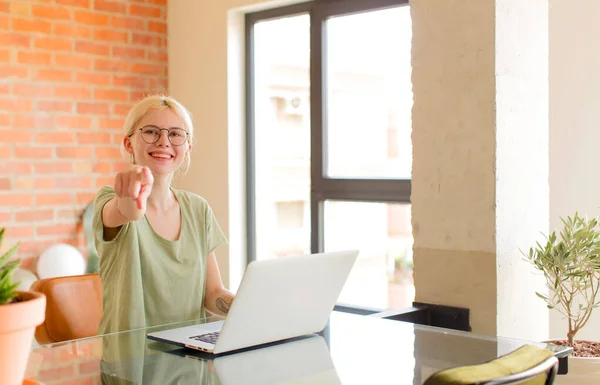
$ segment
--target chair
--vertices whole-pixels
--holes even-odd
[[[35,333],[35,339],[40,344],[52,343],[87,337],[96,335],[102,315],[102,285],[98,274],[87,274],[83,275],[51,278],[38,280],[33,283],[30,290],[43,293],[46,297],[47,303],[44,323],[37,327]]]
[[[558,367],[558,360],[551,351],[531,345],[526,345],[506,355],[485,363],[478,365],[458,367],[445,370],[435,373],[425,381],[424,385],[544,385],[553,385]]]

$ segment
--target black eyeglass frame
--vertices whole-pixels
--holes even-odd
[[[163,130],[168,132],[167,133],[167,138],[169,142],[171,145],[176,146],[181,146],[185,144],[189,137],[189,133],[184,129],[179,127],[163,128],[153,125],[146,125],[136,130],[142,132],[143,129],[149,127],[155,128],[159,130],[160,135],[158,136],[157,140],[153,142],[149,142],[145,139],[144,138],[143,133],[140,134],[141,138],[148,144],[152,144],[157,143],[160,139]],[[169,134],[172,129],[177,129],[181,130],[186,133],[185,134],[185,140],[183,143],[179,144],[174,144],[171,140],[169,136]],[[133,136],[135,132],[127,136],[129,137]]]

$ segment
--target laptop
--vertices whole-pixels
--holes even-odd
[[[219,354],[320,332],[324,329],[337,300],[358,255],[358,250],[352,250],[273,259],[252,262],[248,265],[234,301],[225,320],[156,332],[148,333],[147,338],[209,353]]]

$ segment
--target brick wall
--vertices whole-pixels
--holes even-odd
[[[77,245],[84,251],[82,236],[77,229],[81,213],[99,187],[112,183],[114,173],[126,166],[119,151],[124,117],[133,102],[148,93],[165,90],[167,86],[166,0],[0,0],[0,227],[8,227],[4,249],[17,241],[22,241],[19,255],[23,260],[22,266],[34,269],[36,257],[49,245],[60,242]]]

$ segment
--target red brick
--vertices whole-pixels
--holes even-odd
[[[60,5],[64,5],[78,7],[89,8],[90,6],[90,0],[55,0],[56,4]]]
[[[29,225],[26,226],[8,226],[10,227],[6,228],[6,232],[5,235],[6,239],[13,239],[15,240],[30,237],[34,236],[33,235],[33,227]],[[0,199],[0,200],[4,197],[1,197]]]
[[[71,203],[72,199],[71,194],[67,193],[46,193],[44,194],[39,194],[35,196],[36,205],[63,205]]]
[[[111,21],[111,25],[116,28],[121,28],[129,30],[138,30],[145,31],[145,24],[143,19],[129,17],[125,17],[113,16]]]
[[[0,110],[6,110],[14,112],[18,112],[31,111],[32,109],[32,103],[30,99],[0,98]]]
[[[47,226],[38,226],[37,231],[37,235],[41,236],[48,235],[67,235],[75,233],[75,224],[54,224]],[[60,198],[61,200],[54,203],[45,203],[48,196],[43,195],[41,196],[36,196],[36,204],[67,204],[71,202],[71,195],[65,195]]]
[[[155,90],[159,89],[165,91],[167,90],[168,82],[166,77],[162,77],[164,78],[153,78],[149,79],[149,89],[154,91]]]
[[[32,5],[32,13],[35,18],[59,19],[66,20],[70,20],[71,18],[69,10],[63,7],[56,7],[40,5]]]
[[[0,62],[6,62],[10,61],[10,52],[12,51],[6,50],[0,50]]]
[[[0,15],[0,29],[5,30],[11,29],[10,28],[10,21],[9,17]]]
[[[148,60],[153,61],[161,62],[163,63],[167,63],[168,61],[168,55],[166,51],[148,51]]]
[[[97,71],[123,72],[127,71],[129,67],[129,63],[126,61],[113,60],[101,59],[97,59],[94,65],[94,69]]]
[[[91,374],[98,375],[96,374],[100,372],[100,364],[99,360],[95,359],[92,360],[83,362],[80,362],[79,367],[79,372],[82,374]]]
[[[76,79],[77,83],[82,83],[98,85],[110,85],[111,76],[107,74],[89,73],[76,73]]]
[[[26,207],[30,207],[33,201],[31,194],[5,194],[1,193],[0,196],[0,206],[6,206],[10,207],[11,206]],[[9,228],[10,230],[10,225]]]
[[[18,158],[30,158],[39,160],[40,159],[47,159],[53,157],[54,149],[51,147],[33,147],[27,146],[29,147],[15,147],[15,156]]]
[[[11,122],[11,114],[7,113],[0,113],[0,126],[10,126]]]
[[[162,46],[164,39],[160,36],[143,34],[133,33],[132,38],[132,42],[135,44],[147,46],[152,46],[157,47]]]
[[[64,82],[68,82],[72,81],[72,72],[67,70],[43,69],[41,69],[36,72],[34,76],[34,80],[39,81]]]
[[[148,25],[147,30],[151,32],[156,32],[162,34],[166,34],[167,32],[167,25],[165,22],[149,21],[148,20]]]
[[[20,178],[20,177],[15,179],[15,184],[14,186],[15,190],[33,190],[34,188],[34,179],[32,178]]]
[[[124,120],[122,119],[101,118],[99,121],[99,128],[102,129],[123,129]]]
[[[51,100],[49,101],[38,101],[37,106],[37,111],[60,112],[73,112],[73,103],[70,101],[61,101]]]
[[[74,11],[74,20],[81,23],[88,25],[99,26],[104,26],[108,25],[109,21],[109,15],[100,14],[96,12],[82,11]]]
[[[8,32],[0,32],[0,47],[11,46],[25,48],[29,48],[31,44],[31,39],[29,36],[16,33]]]
[[[89,57],[81,55],[73,54],[56,54],[55,59],[55,64],[61,67],[71,68],[75,68],[87,70],[90,70],[92,66],[92,61]]]
[[[0,84],[0,94],[2,95],[6,95],[10,94],[10,84]]]
[[[52,116],[42,116],[20,115],[16,114],[13,116],[13,120],[12,124],[13,128],[26,128],[45,129],[49,129],[54,127],[54,122]]]
[[[29,69],[27,67],[13,66],[7,65],[9,66],[0,66],[0,79],[17,78],[24,78],[28,77],[29,73]]]
[[[12,213],[10,212],[0,212],[0,223],[6,223],[11,221],[12,219]]]
[[[153,64],[133,63],[135,64],[131,64],[130,71],[135,73],[142,74],[154,75],[158,76],[162,76],[166,75],[166,66]]]
[[[12,146],[2,145],[0,145],[0,159],[8,159],[12,158],[11,151]],[[9,167],[4,162],[0,162],[0,171]]]
[[[84,144],[111,144],[111,135],[108,133],[77,133],[77,143]],[[109,172],[109,170],[105,172]]]
[[[77,193],[77,197],[76,198],[77,204],[88,204],[93,201],[95,197],[95,193]]]
[[[12,19],[13,30],[19,32],[34,32],[49,34],[51,30],[51,23],[47,21],[38,19],[32,20],[16,18]]]
[[[55,97],[63,98],[76,99],[89,99],[91,96],[91,91],[89,87],[75,86],[56,86],[54,91],[55,93]]]
[[[110,147],[97,147],[95,148],[96,154],[96,158],[99,159],[120,159],[122,155],[119,149],[120,148]]]
[[[65,173],[73,173],[73,164],[68,162],[64,163],[60,163],[36,163],[34,166],[36,174],[44,174]]]
[[[74,38],[79,38],[86,39],[91,37],[91,32],[90,28],[84,26],[71,24],[60,24],[56,23],[54,26],[54,34],[57,35],[68,36]]]
[[[48,189],[55,188],[56,184],[55,182],[55,178],[38,178],[34,181],[35,183],[35,188],[38,189]]]
[[[131,4],[129,7],[129,14],[135,16],[148,17],[161,18],[161,8],[152,6],[144,6],[136,4]]]
[[[105,56],[109,55],[110,51],[110,47],[107,43],[102,43],[98,44],[85,41],[79,41],[75,43],[75,51],[79,53],[85,53],[97,55]]]
[[[0,130],[0,136],[4,142],[17,143],[30,143],[32,139],[32,135],[31,132],[20,130],[11,129],[13,130]]]
[[[131,108],[131,105],[123,104],[115,104],[113,107],[113,113],[117,115],[119,115],[126,116]]]
[[[0,162],[0,174],[23,174],[21,175],[31,174],[32,170],[32,166],[30,162],[24,162],[26,163],[18,162]],[[0,145],[0,149],[5,153],[6,151],[6,147],[3,149]]]
[[[94,30],[94,40],[100,40],[117,43],[128,43],[129,39],[128,33],[119,31],[107,30]]]
[[[127,76],[113,75],[113,85],[117,87],[125,87],[132,88],[147,89],[148,85],[148,79],[142,76]]]
[[[156,5],[165,6],[167,5],[167,0],[146,0],[147,3]]]
[[[74,137],[73,133],[69,132],[51,132],[53,133],[46,132],[36,133],[35,139],[36,143],[45,144],[66,144],[74,142]]]
[[[13,95],[20,96],[26,96],[47,97],[52,96],[53,90],[51,86],[22,83],[23,84],[13,84],[12,89]]]
[[[98,189],[99,189],[105,186],[110,186],[114,185],[114,177],[98,177],[95,184],[95,188]]]
[[[130,168],[131,166],[131,164],[127,163],[123,161],[123,162],[116,163],[113,168],[113,172],[116,173],[124,171]]]
[[[75,116],[56,116],[56,126],[61,128],[80,129],[91,129],[91,118],[87,117]]]
[[[67,38],[38,37],[35,37],[34,44],[35,48],[40,49],[56,51],[71,51],[73,48],[73,44],[71,39]]]
[[[136,102],[142,99],[147,96],[148,96],[148,92],[144,91],[134,91],[130,92],[130,99],[132,102]]]
[[[92,158],[93,152],[91,147],[57,147],[56,150],[58,158],[62,159],[66,158],[71,159],[87,159]]]
[[[29,3],[30,2],[12,1],[7,2],[9,3],[6,11],[9,12],[13,16],[31,16],[31,7]]]
[[[104,0],[94,0],[94,9],[102,11],[107,11],[107,12],[123,14],[126,12],[126,4],[114,1]]]
[[[10,178],[0,178],[0,190],[10,190],[12,185],[11,180]]]
[[[77,378],[77,379],[61,381],[58,385],[92,385],[96,384],[95,380],[96,378],[97,380],[99,371],[96,371],[93,376]]]
[[[52,209],[42,210],[38,210],[34,209],[32,210],[20,211],[15,213],[17,222],[30,222],[39,221],[50,220],[54,219],[54,212]]]
[[[68,189],[89,189],[94,187],[94,182],[92,177],[83,177],[75,177],[57,178],[57,184],[63,188]]]
[[[111,173],[111,168],[112,170],[111,163],[103,162],[101,163],[97,163],[93,165],[93,172],[98,173],[104,174],[108,174]]]
[[[110,89],[96,89],[94,93],[94,98],[97,100],[105,100],[125,102],[129,100],[127,91],[125,91]]]
[[[105,103],[77,103],[77,114],[100,114],[104,115],[109,113],[109,105]]]
[[[21,51],[17,53],[17,61],[22,64],[43,65],[50,65],[51,59],[51,54],[43,52],[33,52]]]
[[[112,52],[112,56],[117,57],[133,59],[145,59],[145,50],[140,48],[122,47],[113,47]]]

